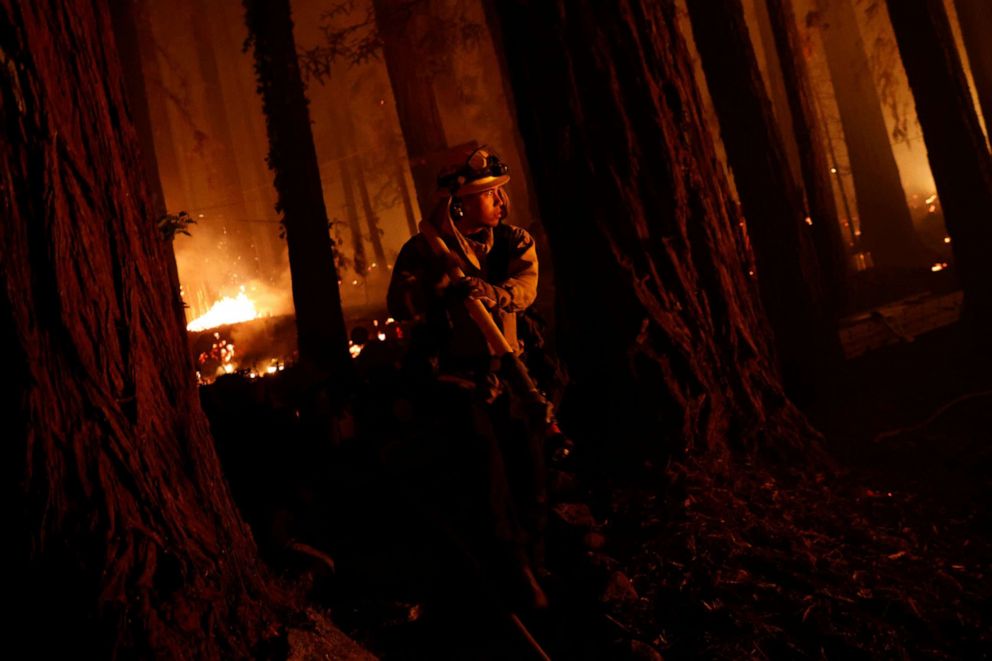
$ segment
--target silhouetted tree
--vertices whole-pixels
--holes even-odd
[[[352,372],[340,294],[319,170],[304,89],[297,60],[288,0],[244,0],[245,18],[254,52],[259,93],[262,97],[270,146],[268,161],[273,174],[286,233],[297,327],[300,359],[347,380]]]
[[[924,263],[886,126],[881,104],[868,64],[852,0],[817,0],[827,61],[840,113],[854,185],[863,246],[871,253],[875,265],[883,267],[914,267]]]
[[[992,159],[980,125],[957,52],[942,0],[923,0],[904,2],[888,0],[888,8],[900,52],[909,80],[928,153],[964,292],[964,315],[985,342],[992,327],[992,216]]]
[[[715,150],[703,122],[689,55],[678,29],[673,2],[625,0],[616,3],[570,0],[539,2],[517,1],[495,2],[518,114],[555,263],[557,281],[559,342],[573,382],[564,410],[582,421],[574,434],[643,460],[645,453],[677,455],[689,450],[726,458],[732,449],[800,447],[807,431],[804,419],[784,396],[771,355],[767,326],[757,300],[740,219],[716,161]]]
[[[721,128],[721,134],[737,187],[756,260],[758,286],[773,329],[787,389],[795,395],[812,395],[828,360],[840,355],[839,341],[824,302],[822,280],[798,183],[794,181],[787,160],[781,132],[775,120],[746,26],[740,0],[688,0],[688,6],[695,40]]]
[[[836,317],[845,299],[848,268],[826,150],[826,139],[818,119],[812,90],[793,12],[792,0],[763,0],[766,5],[792,119],[793,135],[799,149],[799,158],[814,242],[824,284],[824,297],[830,307],[830,317]]]
[[[262,570],[252,538],[230,498],[198,399],[184,326],[174,311],[174,293],[168,276],[169,244],[159,234],[134,131],[125,106],[121,67],[116,55],[109,16],[103,3],[43,4],[0,0],[0,52],[6,64],[0,72],[0,115],[5,139],[0,142],[0,201],[5,213],[0,229],[0,335],[9,354],[2,410],[5,426],[5,488],[12,508],[6,536],[13,584],[7,643],[41,657],[245,657],[262,652],[267,640],[277,637],[287,601]]]

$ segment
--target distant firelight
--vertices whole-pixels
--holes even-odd
[[[223,325],[243,322],[258,318],[258,313],[252,300],[243,291],[233,298],[225,297],[213,305],[208,312],[192,321],[186,326],[189,331],[200,331]]]

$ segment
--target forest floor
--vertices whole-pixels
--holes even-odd
[[[678,483],[679,504],[654,481],[617,486],[594,499],[563,480],[548,533],[549,611],[519,615],[551,658],[585,659],[894,658],[984,658],[992,656],[992,534],[989,520],[992,474],[992,379],[962,352],[957,327],[950,326],[846,362],[834,386],[808,411],[832,464],[812,467],[740,465],[730,477],[718,478],[704,466],[689,464],[669,469],[667,484]],[[433,516],[383,464],[383,447],[366,441],[397,432],[389,411],[368,409],[352,417],[327,413],[327,401],[313,395],[312,384],[289,371],[277,378],[250,380],[232,375],[200,390],[233,491],[269,564],[308,593],[348,634],[384,658],[539,658],[505,609],[492,600]],[[439,584],[459,587],[441,608],[431,597]]]

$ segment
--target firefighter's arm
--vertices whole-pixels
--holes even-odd
[[[504,281],[495,284],[507,293],[507,299],[498,301],[498,307],[511,312],[519,312],[529,307],[536,300],[538,281],[538,259],[534,240],[526,230],[519,228],[515,228],[514,244],[511,248],[510,259],[508,270],[509,275]]]

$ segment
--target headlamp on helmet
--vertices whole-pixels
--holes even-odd
[[[481,192],[504,185],[509,181],[508,173],[509,168],[496,154],[491,152],[486,146],[472,152],[463,164],[438,176],[437,181],[439,189],[446,189],[453,195],[457,193],[463,195]]]

